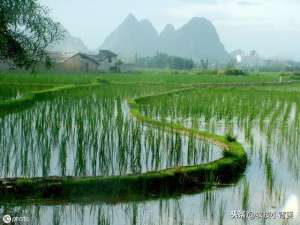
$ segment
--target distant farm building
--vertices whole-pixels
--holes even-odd
[[[99,63],[100,61],[99,65],[98,70],[102,72],[107,72],[113,70],[113,69],[116,65],[118,59],[118,55],[108,50],[100,50],[98,55],[96,55],[96,59],[97,59]]]
[[[49,52],[50,57],[55,65],[55,69],[64,71],[69,72],[124,72],[129,72],[134,70],[134,66],[130,64],[124,64],[119,58],[118,60],[118,55],[108,50],[100,50],[98,54],[94,55],[79,53],[69,53]]]
[[[67,71],[89,72],[95,72],[98,70],[99,64],[97,61],[85,54],[79,53],[76,54],[68,59],[67,59],[59,65],[59,67]]]
[[[246,68],[250,68],[259,66],[262,62],[262,61],[256,51],[253,50],[248,53],[243,52],[245,51],[239,50],[237,50],[233,52],[232,51],[231,55],[234,60],[235,60],[236,66]]]

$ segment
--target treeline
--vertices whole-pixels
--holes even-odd
[[[195,64],[193,60],[191,59],[187,59],[179,57],[174,56],[170,56],[166,54],[162,53],[157,53],[155,56],[151,57],[136,57],[136,62],[135,62],[138,67],[145,68],[157,68],[162,69],[167,68],[179,70],[189,70],[193,68],[194,68]]]
[[[279,72],[283,71],[288,72],[299,72],[300,70],[300,62],[298,62],[290,60],[283,61],[277,60],[264,60],[264,61],[263,65],[259,66],[258,69],[258,70],[268,72]]]

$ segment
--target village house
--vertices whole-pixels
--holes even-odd
[[[94,59],[85,54],[81,53],[78,53],[67,59],[61,63],[59,63],[58,67],[66,71],[79,72],[94,72],[98,71],[99,63]]]
[[[66,53],[50,52],[49,54],[51,58],[55,65],[55,69],[64,71],[69,72],[101,72],[120,71],[121,62],[118,58],[118,55],[108,50],[100,50],[97,55],[86,54],[82,53]]]
[[[107,50],[100,50],[98,54],[94,55],[77,52],[61,52],[49,51],[48,54],[52,62],[52,66],[51,70],[55,71],[70,72],[82,72],[86,73],[91,72],[124,72],[122,73],[131,72],[134,70],[134,64],[124,63],[118,57],[118,55],[111,51]],[[11,64],[6,62],[0,61],[0,70],[16,69],[12,62]],[[44,70],[45,68],[44,63],[38,68]]]
[[[114,70],[114,66],[115,68],[117,65],[118,59],[118,55],[112,52],[113,51],[105,50],[100,50],[98,54],[98,55],[95,56],[98,62],[99,62],[98,71],[102,72],[106,72]]]

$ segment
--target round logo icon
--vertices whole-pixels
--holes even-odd
[[[5,224],[9,224],[10,223],[12,219],[10,215],[4,215],[3,217],[3,221]]]

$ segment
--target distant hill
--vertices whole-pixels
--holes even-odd
[[[227,59],[229,56],[220,40],[216,30],[214,26],[211,22],[204,18],[193,18],[186,24],[177,30],[173,30],[173,27],[167,26],[166,28],[161,34],[160,50],[167,53],[171,55],[175,55],[188,58],[192,58],[196,60],[206,59],[220,61]]]
[[[89,53],[89,51],[85,44],[84,43],[80,38],[72,36],[69,31],[68,31],[63,27],[62,26],[62,30],[64,30],[64,36],[62,40],[56,43],[55,43],[48,48],[49,51],[66,52],[76,52]]]
[[[229,56],[220,40],[217,32],[213,24],[208,20],[204,18],[193,18],[186,24],[177,30],[171,25],[167,25],[163,31],[159,35],[149,20],[138,21],[133,15],[129,15],[119,27],[107,37],[101,47],[103,49],[108,49],[113,51],[124,57],[134,57],[136,54],[140,56],[152,56],[158,51],[171,55],[194,59],[194,60],[199,61],[202,59],[208,59],[211,61],[227,61]]]
[[[158,33],[151,23],[147,20],[138,21],[134,16],[130,14],[119,27],[108,36],[105,40],[100,49],[108,49],[119,54],[119,55],[127,57],[133,57],[137,54],[145,56],[149,56],[154,54],[157,50],[157,44],[159,37]]]

